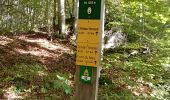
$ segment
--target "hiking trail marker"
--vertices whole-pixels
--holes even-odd
[[[90,84],[91,83],[92,75],[92,68],[90,67],[85,66],[81,66],[80,71],[80,81],[84,83],[89,83]]]
[[[76,63],[77,67],[76,68],[76,92],[75,96],[76,100],[95,100],[97,99],[98,85],[99,74],[100,72],[99,70],[101,61],[102,35],[104,31],[104,0],[79,0],[78,11],[78,22],[77,31],[78,35],[77,36],[77,44]]]

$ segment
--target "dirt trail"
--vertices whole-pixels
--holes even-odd
[[[48,36],[45,34],[38,33],[34,34],[22,34],[15,36],[0,36],[0,66],[3,67],[9,67],[16,63],[24,62],[25,63],[27,64],[32,63],[32,62],[28,60],[28,61],[23,58],[29,57],[30,57],[34,60],[45,65],[49,71],[53,70],[57,70],[61,72],[63,72],[67,71],[73,73],[74,73],[75,63],[75,59],[72,48],[70,48],[69,43],[63,43],[56,39],[55,38],[53,42],[48,41],[46,37]],[[22,61],[22,57],[24,61]]]

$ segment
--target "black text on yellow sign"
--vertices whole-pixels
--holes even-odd
[[[98,45],[96,44],[82,43],[78,43],[77,47],[77,51],[76,64],[79,65],[83,65],[97,67],[98,61]]]
[[[82,42],[95,43],[99,43],[99,33],[100,29],[99,31],[100,27],[100,20],[78,20],[78,32],[77,43]]]
[[[99,31],[100,27],[100,20],[79,20],[78,23],[78,29],[77,46],[77,50],[76,65],[82,65],[96,67],[98,66],[99,50],[99,48],[100,44],[99,46],[100,40],[99,35],[100,35]]]

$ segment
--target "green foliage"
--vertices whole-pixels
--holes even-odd
[[[48,27],[52,27],[53,22],[53,17],[58,18],[58,14],[54,15],[54,11],[56,13],[59,11],[55,11],[54,6],[55,4],[56,10],[58,5],[54,3],[54,0],[30,0],[32,1],[24,0],[17,0],[13,1],[9,0],[4,0],[0,2],[1,9],[0,7],[1,14],[0,12],[0,34],[7,32],[16,32],[25,31],[23,32],[30,31],[39,29],[37,28]],[[66,5],[66,19],[70,19],[70,17],[73,17],[73,5],[74,5],[72,0],[66,0],[69,1],[65,3]],[[59,21],[57,20],[59,19],[55,20],[54,21],[55,22]],[[73,21],[72,19],[71,21]]]
[[[0,68],[0,71],[3,73],[0,73],[0,79],[1,81],[0,86],[7,86],[4,88],[10,88],[10,91],[18,96],[24,94],[22,93],[27,93],[30,95],[35,95],[31,93],[33,93],[39,91],[40,94],[47,94],[42,96],[49,97],[51,98],[48,100],[54,99],[58,99],[65,95],[71,95],[72,93],[72,85],[71,87],[68,83],[67,75],[64,75],[57,72],[47,73],[46,68],[46,66],[40,64],[35,62],[34,62],[31,64],[18,63],[13,66],[12,66],[9,68]],[[57,93],[60,93],[61,91],[62,95]],[[12,85],[12,86],[10,85],[11,83]],[[0,91],[2,91],[1,88]],[[45,98],[43,97],[42,97],[43,99]],[[53,95],[52,97],[50,96]],[[27,57],[26,59],[28,59]],[[34,96],[33,97],[34,99]]]
[[[67,84],[68,82],[68,80],[64,77],[60,77],[62,76],[57,75],[57,77],[60,81],[60,85],[58,86],[61,86],[63,91],[67,94],[71,94],[72,92],[72,91],[71,87]]]
[[[120,28],[125,35],[126,33],[127,40],[125,44],[119,47],[113,49],[105,50],[103,60],[102,62],[103,68],[99,82],[100,83],[99,90],[99,100],[169,100],[170,98],[170,56],[170,12],[170,4],[169,0],[106,0],[106,11],[105,30],[109,30],[112,29],[114,33]],[[5,68],[0,66],[0,81],[1,79],[0,88],[0,98],[4,91],[2,88],[11,90],[13,94],[14,93],[19,95],[23,93],[27,93],[33,96],[36,95],[32,93],[39,93],[42,98],[35,98],[36,99],[40,99],[53,100],[62,99],[62,96],[68,95],[71,96],[73,92],[72,87],[70,83],[67,75],[62,74],[58,72],[51,71],[47,71],[46,65],[43,65],[34,58],[26,55],[22,55],[17,57],[11,61],[14,66],[9,66]],[[48,22],[52,27],[52,19],[54,8],[53,10],[54,1],[46,0],[3,0],[0,9],[1,13],[0,20],[0,34],[14,34],[11,32],[26,31],[31,31],[40,27],[46,27]],[[66,3],[66,18],[71,17],[73,6],[73,1],[69,0]],[[57,32],[53,34],[63,40],[64,36]],[[144,53],[143,48],[148,47],[150,52]],[[0,49],[0,54],[7,52],[2,49]],[[18,42],[11,44],[14,48]],[[28,99],[34,99],[34,98],[28,97]],[[66,21],[71,24],[70,20]],[[107,40],[105,37],[105,44]],[[1,58],[0,61],[4,61]]]
[[[116,1],[110,0],[106,0],[106,18],[105,29],[110,30],[111,28],[116,29],[122,29],[123,33],[127,35],[127,40],[125,44],[119,47],[113,49],[105,50],[103,59],[102,63],[104,72],[101,74],[106,78],[102,78],[101,82],[108,78],[114,84],[113,87],[118,87],[113,89],[110,85],[101,86],[100,94],[100,99],[111,100],[129,100],[133,99],[138,100],[144,99],[155,100],[164,100],[162,99],[168,100],[170,95],[169,88],[168,84],[170,79],[167,77],[170,77],[169,70],[170,61],[169,57],[170,51],[169,53],[170,48],[169,41],[170,34],[169,30],[170,14],[169,2],[167,0],[143,1],[132,0],[128,1],[129,0]],[[142,84],[147,86],[146,90],[141,93],[134,90],[140,90]],[[147,47],[149,48],[149,52],[144,53],[143,48]],[[115,91],[119,87],[121,87],[120,91]],[[148,93],[147,95],[147,91],[151,91]]]
[[[107,86],[99,87],[103,89],[100,91],[99,92],[99,98],[98,96],[99,100],[129,100],[134,99],[134,97],[132,93],[130,91],[126,90],[121,90],[124,88],[117,87],[111,86],[113,85],[109,85]],[[102,91],[105,91],[105,93],[102,93]]]

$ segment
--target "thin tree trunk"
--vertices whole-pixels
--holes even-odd
[[[48,33],[50,33],[50,8],[49,10],[50,5],[49,0],[47,0],[47,10],[46,8],[47,12],[47,23],[48,29]]]
[[[70,17],[71,20],[73,17],[73,15],[70,3],[69,4],[69,0],[66,0],[66,3],[68,7],[68,10]],[[73,3],[74,3],[74,2],[73,1]]]
[[[53,7],[54,11],[53,15],[54,13],[53,18],[53,30],[56,31],[55,26],[56,26],[56,22],[57,10],[56,11],[57,7],[56,6],[57,2],[58,1],[54,0],[54,7],[53,5],[54,9]]]
[[[47,10],[46,8],[47,12],[47,24],[48,30],[47,28],[49,40],[52,42],[52,33],[50,29],[50,17],[51,19],[50,12],[50,7],[49,9],[50,5],[50,0],[47,0]]]
[[[59,17],[58,19],[60,20],[58,20],[59,22],[59,34],[65,34],[65,0],[58,0],[58,11],[59,15],[58,13]]]
[[[48,20],[48,3],[49,1],[48,0],[43,4],[45,5],[44,14],[44,18],[43,27],[47,24]]]
[[[78,0],[73,0],[73,4],[74,2],[73,7],[73,16],[74,20],[73,29],[73,34],[76,35],[77,35],[77,29],[76,31],[77,27],[78,15]]]
[[[0,21],[2,29],[3,29],[3,23],[4,25],[3,19],[4,21],[3,16],[3,9],[5,8],[2,7],[0,10]],[[1,3],[3,5],[3,1],[0,1],[0,5]]]
[[[36,16],[35,11],[37,10],[33,9],[33,13],[31,23],[31,29],[30,30],[32,31],[34,27],[35,19],[35,14]]]

